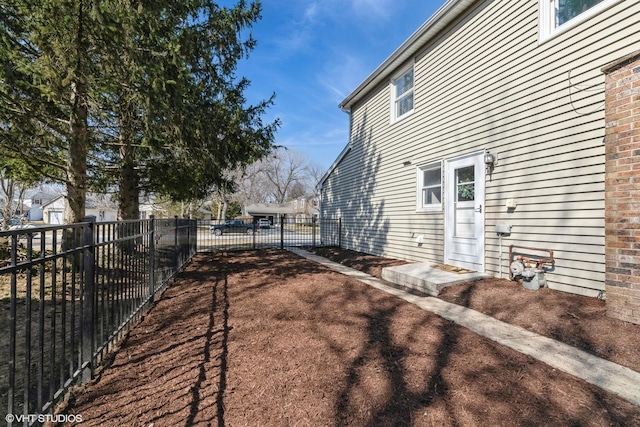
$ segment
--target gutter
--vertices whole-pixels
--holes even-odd
[[[474,0],[448,0],[423,24],[370,75],[344,100],[339,104],[339,108],[345,112],[349,112],[354,104],[365,94],[371,89],[386,79],[396,68],[400,66],[412,57],[423,47],[470,6],[474,3]]]

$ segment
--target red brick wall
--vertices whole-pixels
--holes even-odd
[[[605,179],[605,240],[606,270],[605,279],[607,315],[626,321],[640,324],[640,51],[604,68],[606,80],[605,120],[606,124],[605,139],[606,148]]]

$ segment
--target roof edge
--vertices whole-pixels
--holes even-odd
[[[328,178],[334,170],[343,159],[348,153],[351,149],[351,145],[349,142],[343,149],[336,159],[321,178],[316,185],[316,189],[321,189]]]
[[[352,105],[360,99],[369,89],[382,81],[398,67],[416,53],[419,47],[425,44],[436,34],[472,4],[474,0],[448,0],[424,23],[404,42],[379,66],[349,95],[338,106],[344,111],[349,111]]]

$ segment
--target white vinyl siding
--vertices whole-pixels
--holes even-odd
[[[551,288],[595,297],[604,289],[604,76],[600,70],[605,65],[638,49],[637,29],[640,24],[640,0],[616,2],[583,24],[556,36],[546,44],[538,44],[539,20],[538,2],[502,0],[481,2],[395,71],[400,72],[414,66],[415,112],[401,122],[389,123],[390,92],[387,84],[376,86],[351,108],[351,151],[329,175],[323,188],[323,215],[341,216],[345,232],[342,243],[346,248],[413,261],[436,263],[443,262],[444,212],[416,213],[416,166],[403,166],[403,159],[412,158],[414,165],[427,165],[474,151],[487,150],[498,155],[496,166],[486,176],[485,209],[485,272],[508,278],[507,252],[510,244],[553,250],[556,263],[547,276]],[[504,261],[499,272],[499,243],[495,229],[497,222],[513,225],[511,235],[502,239]],[[505,205],[507,199],[517,199],[517,208],[509,210]],[[415,244],[416,235],[424,235],[423,245]]]

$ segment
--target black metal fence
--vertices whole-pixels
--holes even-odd
[[[69,387],[78,381],[90,379],[130,326],[177,273],[189,262],[196,252],[244,250],[268,247],[284,248],[294,246],[341,246],[342,223],[340,219],[304,220],[282,217],[273,223],[264,220],[231,223],[180,219],[157,219],[117,222],[88,222],[70,225],[29,228],[0,232],[0,365],[0,412],[8,426],[42,424],[42,420],[58,420],[52,414],[54,405],[62,399]]]
[[[260,219],[245,221],[236,220],[224,221],[198,221],[198,252],[215,251],[246,250],[268,247],[283,248],[297,246],[341,246],[341,219],[302,219],[291,217],[281,217],[274,220]]]
[[[0,346],[0,412],[9,426],[39,424],[52,417],[53,406],[64,396],[66,390],[79,379],[89,380],[102,361],[123,335],[130,324],[141,316],[143,310],[197,251],[197,221],[177,219],[151,219],[136,221],[95,223],[89,222],[70,225],[20,229],[0,233]]]

